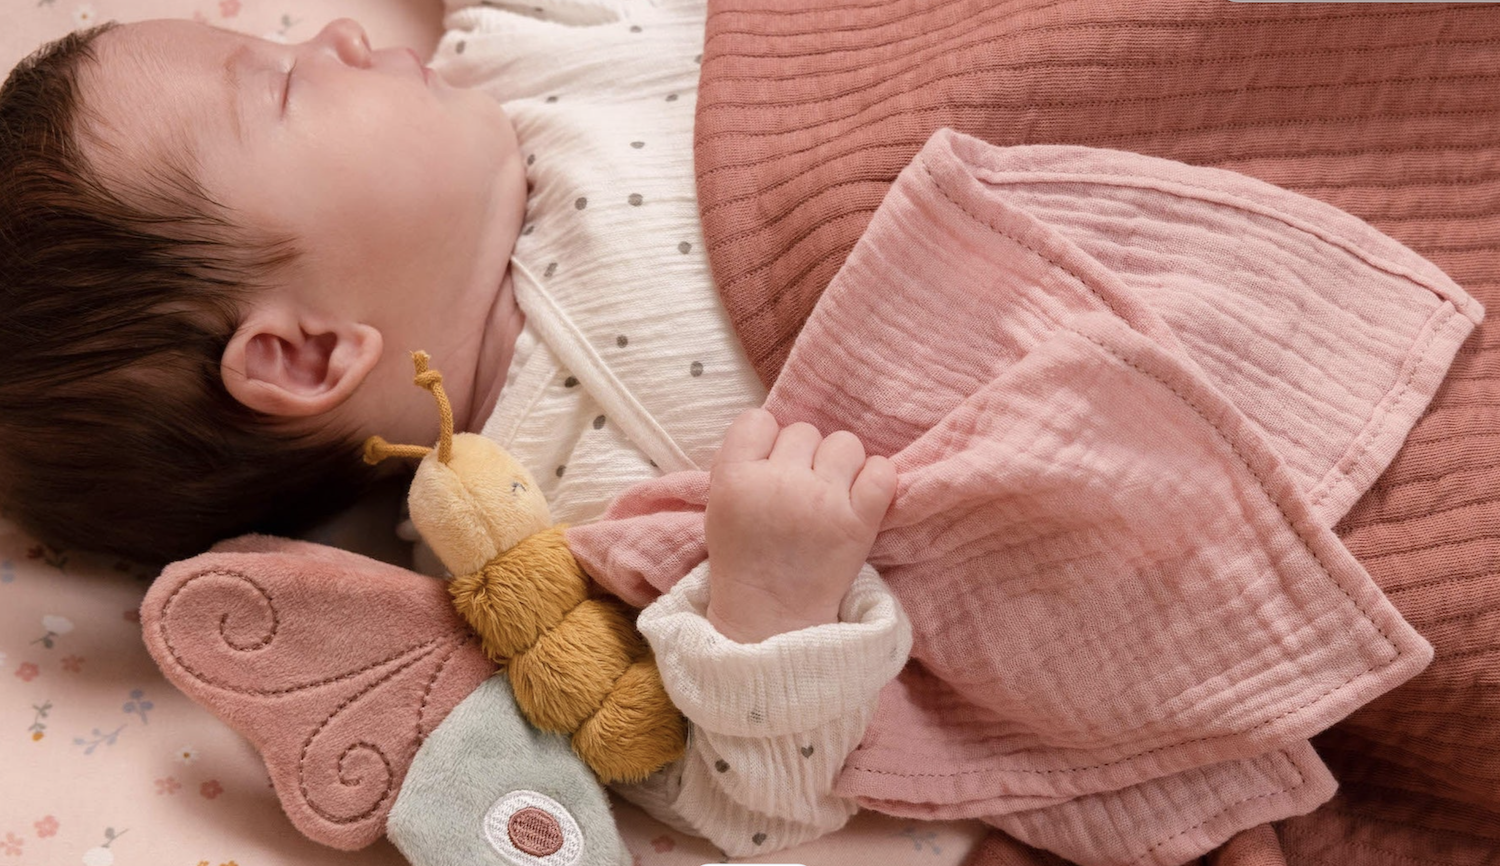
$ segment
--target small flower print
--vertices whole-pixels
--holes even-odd
[[[203,783],[200,787],[200,793],[204,798],[212,800],[222,794],[224,790],[221,784],[216,780],[211,779]]]
[[[167,795],[174,794],[183,787],[174,777],[167,777],[154,780],[156,788],[156,794],[161,795],[165,794]]]
[[[42,617],[42,625],[49,631],[59,635],[68,634],[74,629],[74,625],[70,620],[65,617],[57,615],[47,615]]]
[[[70,655],[61,660],[60,664],[64,671],[75,673],[81,673],[83,663],[85,660],[82,656]]]
[[[65,617],[54,615],[42,616],[42,625],[46,632],[42,637],[32,641],[31,643],[42,643],[44,647],[51,649],[54,645],[53,638],[70,633],[74,628],[73,622]]]
[[[9,856],[19,856],[23,854],[24,839],[11,832],[7,832],[5,838],[0,841],[0,851]]]
[[[51,815],[47,815],[42,819],[33,823],[38,838],[46,838],[56,835],[59,825],[58,819]]]
[[[138,688],[129,692],[131,700],[123,705],[123,712],[139,715],[143,724],[148,724],[147,713],[155,707],[151,701],[144,699],[144,692]]]
[[[37,677],[40,672],[40,668],[37,664],[30,662],[24,662],[15,670],[14,675],[24,681],[29,682]]]
[[[936,844],[937,832],[931,831],[919,832],[916,826],[908,826],[894,835],[905,837],[914,844],[914,851],[923,851],[929,845],[934,855],[941,854],[941,848]]]
[[[81,737],[74,737],[74,745],[85,746],[83,754],[90,755],[101,745],[114,745],[120,733],[126,726],[122,724],[113,731],[106,734],[95,728],[91,732],[92,739]]]
[[[675,841],[669,836],[664,834],[651,840],[651,843],[655,851],[659,853],[665,853],[673,851],[675,847]]]
[[[112,828],[106,828],[105,833],[106,840],[103,845],[92,848],[85,852],[82,858],[82,866],[113,866],[115,856],[109,847],[129,830],[124,830],[117,832]]]
[[[72,19],[75,27],[81,28],[90,26],[96,22],[97,17],[97,13],[92,4],[82,4],[74,8]]]
[[[183,746],[177,751],[176,756],[179,760],[185,764],[191,764],[198,758],[198,752],[193,746]]]
[[[35,710],[34,721],[28,729],[34,742],[39,742],[44,738],[45,734],[46,725],[42,720],[47,718],[49,712],[53,705],[49,701],[42,704],[31,706]]]

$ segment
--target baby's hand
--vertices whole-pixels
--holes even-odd
[[[882,456],[866,458],[862,442],[853,434],[843,430],[824,437],[809,423],[796,423],[783,429],[768,411],[757,409],[745,412],[731,424],[712,471],[706,515],[706,538],[710,564],[710,596],[706,618],[722,634],[741,643],[753,643],[783,632],[838,621],[840,603],[864,563],[897,486],[894,465]]]

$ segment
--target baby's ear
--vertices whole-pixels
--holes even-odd
[[[328,317],[317,317],[276,305],[252,309],[229,342],[221,358],[221,375],[226,388],[237,401],[257,412],[278,417],[308,417],[328,412],[350,397],[378,362],[383,348],[381,333],[370,325]]]

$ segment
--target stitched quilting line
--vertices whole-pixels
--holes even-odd
[[[1287,751],[1283,750],[1278,753],[1285,758],[1297,774],[1297,782],[1279,790],[1251,796],[1225,806],[1218,812],[1203,819],[1197,824],[1179,831],[1171,836],[1163,838],[1148,848],[1131,862],[1132,864],[1142,862],[1159,848],[1186,834],[1197,830],[1210,821],[1220,817],[1236,807],[1256,800],[1282,796],[1302,788],[1307,781],[1300,767]]]
[[[1409,352],[1405,360],[1405,375],[1393,390],[1388,389],[1384,397],[1372,410],[1357,438],[1357,447],[1352,446],[1329,470],[1309,500],[1310,507],[1316,508],[1333,493],[1335,487],[1346,482],[1350,473],[1369,451],[1378,437],[1389,429],[1398,416],[1398,411],[1411,393],[1411,386],[1419,369],[1427,366],[1429,350],[1444,326],[1457,314],[1457,308],[1446,300],[1423,325],[1427,328],[1427,338],[1415,353]],[[1380,421],[1375,420],[1377,414],[1384,415]]]
[[[1286,528],[1291,530],[1320,568],[1328,581],[1336,587],[1374,630],[1383,637],[1395,655],[1379,665],[1373,665],[1295,707],[1243,730],[1203,737],[1162,746],[1091,766],[1050,769],[1010,769],[1002,772],[1041,775],[1082,772],[1110,767],[1162,751],[1179,749],[1185,746],[1243,736],[1317,704],[1382,666],[1388,667],[1403,657],[1402,650],[1364,607],[1334,575],[1315,545],[1289,516],[1279,500],[1270,493],[1267,482],[1239,447],[1238,443],[1221,429],[1196,402],[1159,375],[1140,366],[1117,349],[1092,336],[1063,325],[1062,329],[1091,342],[1127,366],[1152,379],[1172,393],[1198,416],[1234,454],[1259,485],[1265,498],[1277,509]],[[1083,288],[1098,297],[1098,292],[1076,274],[1028,247],[1021,241],[971,212],[952,196],[932,172],[924,159],[923,165],[934,188],[955,207],[981,226],[1023,248],[1077,280]],[[950,772],[914,773],[854,767],[857,772],[906,777],[953,777],[997,772],[991,768],[980,768]]]
[[[230,693],[268,697],[278,696],[329,685],[356,677],[397,660],[410,653],[429,651],[437,645],[468,632],[465,628],[455,629],[447,635],[424,643],[406,647],[383,659],[369,663],[363,667],[317,680],[276,689],[258,689],[234,686],[207,676],[185,660],[167,633],[171,606],[179,593],[201,578],[216,576],[235,578],[249,584],[264,596],[271,605],[273,621],[276,617],[274,601],[270,593],[255,581],[241,572],[225,569],[210,569],[197,573],[183,581],[163,602],[159,609],[158,633],[163,644],[179,668],[202,684]]]
[[[347,698],[331,711],[308,735],[303,743],[297,764],[297,778],[302,799],[308,808],[325,820],[335,824],[357,824],[382,811],[382,807],[392,796],[404,775],[399,778],[390,759],[379,746],[361,740],[346,747],[339,757],[339,779],[344,783],[342,763],[355,749],[362,747],[374,752],[384,764],[386,772],[385,789],[369,808],[357,815],[341,817],[329,812],[315,802],[309,792],[306,777],[309,750],[321,732],[347,707],[416,664],[430,653],[425,653],[396,668]],[[437,678],[436,672],[425,683],[418,711],[412,724],[411,733],[397,742],[413,751],[421,742],[421,715],[427,704]],[[456,635],[467,635],[450,651],[449,656],[473,636],[465,629],[458,629],[444,638],[450,640]],[[437,665],[439,672],[446,662],[446,656]]]
[[[1237,193],[1226,192],[1188,182],[1145,174],[1070,173],[1067,169],[1053,169],[1045,174],[1010,177],[1020,172],[1013,170],[998,171],[988,166],[971,164],[966,158],[964,163],[978,181],[997,186],[1060,185],[1082,184],[1148,191],[1175,198],[1200,202],[1271,220],[1336,247],[1375,270],[1416,283],[1439,298],[1445,299],[1451,288],[1442,286],[1409,266],[1395,261],[1336,230],[1328,230],[1309,220],[1271,205],[1261,203]],[[1346,221],[1350,216],[1324,201],[1308,198],[1305,206],[1325,216]],[[1144,157],[1128,161],[1155,164],[1158,158]],[[1238,179],[1242,184],[1247,178],[1257,186],[1266,182],[1242,176]],[[1394,239],[1390,239],[1390,246],[1401,247]],[[1466,297],[1466,306],[1473,306],[1475,302]],[[1202,170],[1216,172],[1228,170],[1207,168]],[[1392,252],[1411,252],[1403,247]],[[1283,190],[1271,190],[1284,195]]]
[[[1338,58],[1372,52],[1384,55],[1397,50],[1438,46],[1474,46],[1500,43],[1500,39],[1487,38],[1471,40],[1427,39],[1415,42],[1385,43],[1379,45],[1330,48],[1326,50],[1263,51],[1234,55],[1197,56],[1184,59],[1132,60],[1119,57],[1103,62],[1086,59],[1024,61],[1000,67],[986,67],[1020,73],[1032,70],[1077,69],[1159,71],[1182,67],[1191,69],[1206,66],[1224,66],[1243,61],[1287,61],[1302,58]],[[870,66],[836,67],[823,65],[816,70],[787,75],[741,76],[714,75],[709,78],[710,87],[728,84],[794,81],[802,82],[867,70]],[[901,69],[907,69],[926,60],[922,55],[949,55],[976,47],[994,39],[990,36],[953,46],[954,39],[926,43],[909,55]],[[767,56],[741,53],[715,55],[704,60],[705,65],[729,59],[763,60]],[[730,103],[711,99],[704,104],[710,109]],[[1006,38],[1028,34],[1029,30],[1007,31]],[[778,102],[742,103],[751,106],[770,107]]]
[[[1291,85],[1268,84],[1215,88],[1202,87],[1187,92],[1140,96],[1039,100],[1008,102],[995,99],[985,100],[983,104],[993,113],[1008,112],[1016,113],[1034,109],[1075,109],[1113,107],[1125,110],[1140,110],[1183,102],[1197,104],[1207,98],[1219,103],[1228,102],[1231,96],[1276,92],[1314,96],[1317,89],[1336,88],[1342,97],[1355,88],[1438,82],[1484,82],[1500,78],[1493,74],[1476,73],[1460,75],[1400,77],[1355,81],[1316,82]],[[778,127],[767,131],[724,130],[704,136],[705,141],[725,137],[766,138],[778,136],[791,136],[845,121],[909,99],[913,91],[932,88],[941,92],[952,89],[941,84],[975,78],[986,81],[995,73],[1008,70],[1009,63],[967,65],[960,71],[946,73],[911,83],[889,93],[872,102],[862,104],[854,111],[835,117],[820,116],[807,125]],[[817,98],[777,101],[776,108],[810,106],[837,102],[856,95],[869,95],[875,88],[857,87],[846,92]],[[764,102],[737,102],[719,100],[710,104],[705,112],[720,109],[733,112],[766,107]],[[1467,113],[1488,114],[1493,113],[1475,110]],[[944,102],[947,106],[964,103]]]
[[[1243,31],[1263,25],[1306,26],[1328,22],[1418,18],[1443,21],[1447,13],[1487,10],[1448,10],[1441,9],[1341,15],[1293,16],[1286,15],[1201,21],[1184,21],[1179,19],[1133,20],[1107,19],[1047,24],[1006,32],[1006,37],[1010,38],[1050,31],[1067,34],[1085,30],[1122,31],[1190,31],[1194,33],[1213,31]],[[961,4],[964,0],[952,0],[935,6],[922,6],[918,11],[905,15],[881,18],[867,26],[856,24],[830,28],[826,24],[809,31],[772,31],[736,30],[721,24],[723,15],[736,13],[717,13],[706,18],[705,51],[717,40],[737,37],[772,38],[779,42],[799,36],[823,36],[831,32],[847,34],[884,29]],[[783,60],[790,58],[827,56],[850,50],[838,48],[783,54],[718,54],[714,56],[750,57]],[[1019,5],[994,20],[1001,21],[1064,5],[1066,0],[1056,0],[1040,5]],[[884,42],[860,42],[854,50],[884,48],[927,36],[930,29],[922,27],[920,36],[904,36]],[[911,27],[899,27],[897,33],[910,33]]]
[[[1442,329],[1459,310],[1442,289],[1417,271],[1394,262],[1337,231],[1323,230],[1303,219],[1273,206],[1256,202],[1240,195],[1213,190],[1194,184],[1152,176],[1119,178],[1092,173],[1070,175],[1066,169],[1054,169],[1049,176],[1010,180],[986,166],[973,166],[973,176],[985,183],[1006,186],[1081,183],[1151,191],[1180,199],[1199,201],[1272,220],[1337,247],[1377,271],[1416,283],[1443,301],[1424,322],[1425,338],[1421,345],[1407,352],[1400,379],[1386,390],[1383,399],[1372,407],[1355,439],[1309,494],[1309,505],[1315,509],[1332,494],[1390,425],[1410,394],[1413,381]],[[1475,305],[1472,299],[1464,298],[1466,309]]]

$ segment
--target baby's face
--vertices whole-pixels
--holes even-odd
[[[96,46],[97,65],[84,71],[81,91],[94,135],[84,137],[86,151],[109,179],[139,178],[169,160],[186,163],[210,194],[234,212],[234,220],[276,236],[293,238],[302,254],[285,280],[331,316],[347,316],[380,329],[386,348],[377,373],[411,392],[408,350],[426,348],[444,369],[464,367],[464,359],[445,356],[445,346],[475,347],[523,219],[527,192],[514,129],[496,100],[479,91],[448,86],[407,48],[371,49],[361,27],[344,18],[303,43],[282,44],[187,21],[147,21],[103,33]],[[464,393],[464,382],[450,380],[450,392]]]

